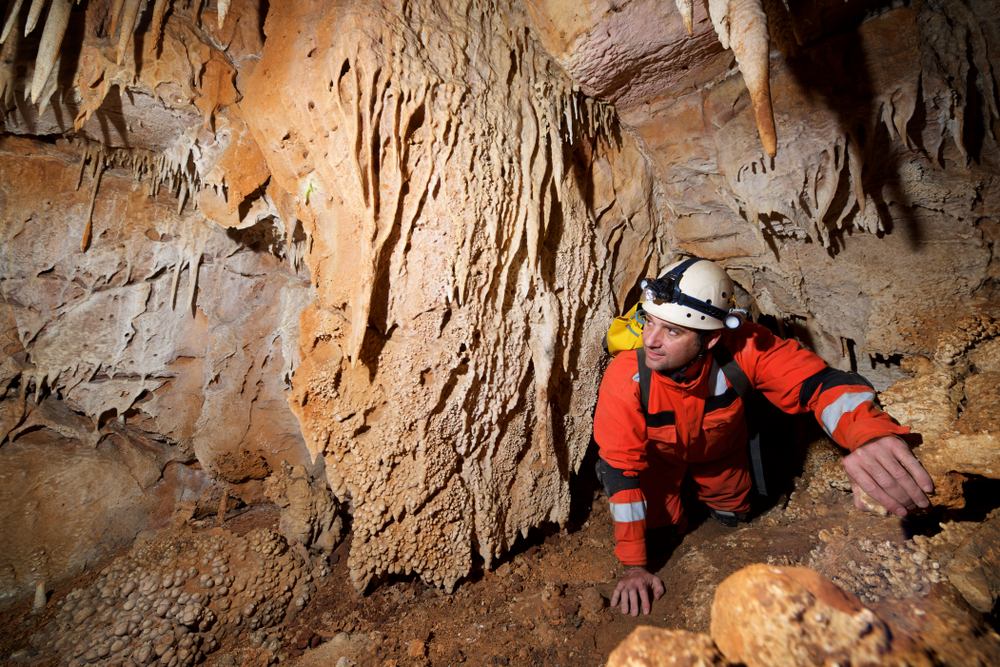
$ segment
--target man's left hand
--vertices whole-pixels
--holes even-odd
[[[851,483],[856,505],[865,510],[858,491],[862,490],[892,513],[902,516],[918,507],[925,508],[930,504],[925,494],[933,492],[934,486],[929,475],[902,440],[894,436],[887,436],[866,443],[844,458],[843,464]]]

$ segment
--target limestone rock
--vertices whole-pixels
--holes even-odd
[[[147,665],[158,657],[181,667],[201,663],[233,633],[249,634],[273,627],[303,609],[315,590],[306,564],[273,529],[256,529],[241,537],[220,530],[208,534],[174,533],[140,538],[126,555],[113,559],[92,585],[71,591],[51,622],[37,638],[37,646],[59,656],[62,664],[120,665],[127,661]]]
[[[721,655],[709,636],[699,633],[693,633],[681,630],[668,630],[646,626],[639,626],[611,652],[606,667],[724,667],[732,664]]]
[[[873,610],[890,625],[893,633],[894,652],[899,664],[916,665],[991,665],[1000,661],[1000,637],[981,614],[970,607],[954,587],[943,583],[934,586],[927,596],[897,600],[886,600],[872,605]]]
[[[885,664],[891,652],[891,634],[886,624],[856,598],[844,592],[822,576],[805,568],[780,568],[764,565],[752,565],[730,576],[718,587],[712,607],[711,634],[723,655],[731,662],[755,666],[862,664]]]
[[[361,633],[352,633],[340,632],[314,649],[306,652],[296,663],[302,667],[327,667],[335,665],[348,667],[359,664],[366,664],[366,660],[374,662],[378,646],[368,635]]]
[[[915,595],[878,601],[868,607],[821,575],[805,567],[781,568],[754,564],[734,574],[719,586],[713,603],[712,637],[728,660],[751,667],[769,665],[938,665],[993,664],[1000,656],[1000,636],[946,584],[940,583]]]
[[[568,519],[568,478],[579,466],[590,440],[590,413],[604,361],[600,341],[613,309],[650,266],[668,260],[650,240],[659,221],[649,170],[631,137],[618,131],[613,109],[582,96],[524,34],[527,21],[517,8],[480,3],[472,14],[446,0],[395,7],[376,2],[347,4],[285,2],[270,4],[263,56],[245,90],[242,115],[269,165],[275,187],[284,191],[311,242],[306,259],[318,292],[300,321],[300,355],[290,402],[313,456],[324,456],[329,483],[339,499],[354,502],[351,577],[360,590],[377,574],[416,572],[428,581],[450,588],[469,571],[474,543],[487,566],[532,526]],[[621,244],[620,256],[590,261],[591,248]],[[285,81],[303,85],[296,95],[284,95]]]
[[[1000,594],[1000,552],[997,547],[1000,543],[1000,519],[994,518],[987,521],[971,534],[959,548],[944,570],[950,582],[959,590],[970,605],[983,614],[992,614]]]
[[[0,268],[5,277],[0,339],[8,356],[0,363],[5,380],[0,400],[4,442],[0,455],[10,476],[2,485],[6,503],[22,496],[35,510],[11,514],[14,543],[3,555],[15,576],[3,586],[6,595],[33,589],[32,553],[47,553],[46,577],[57,583],[110,550],[126,545],[141,530],[167,524],[177,502],[199,496],[211,486],[204,470],[213,470],[216,459],[239,450],[269,460],[275,468],[282,458],[301,465],[309,461],[295,418],[288,410],[284,395],[295,361],[298,313],[310,296],[306,280],[282,269],[280,258],[253,250],[196,214],[176,214],[176,200],[150,198],[151,191],[118,168],[106,169],[93,200],[92,239],[86,252],[79,249],[89,201],[88,188],[74,189],[86,154],[69,144],[56,146],[8,138],[0,141],[4,245]],[[39,180],[54,188],[43,200],[32,195]],[[61,444],[47,456],[40,435]]]
[[[963,433],[974,434],[989,431],[996,431],[1000,420],[1000,371],[991,370],[966,376],[964,387],[966,402],[966,407],[956,425],[957,429]]]
[[[973,349],[969,351],[968,356],[971,366],[976,373],[983,374],[994,372],[1000,372],[1000,337],[996,337],[991,339],[983,341]]]
[[[898,422],[909,426],[927,442],[948,433],[958,417],[958,403],[961,394],[956,395],[961,388],[953,374],[946,371],[936,371],[929,374],[897,382],[878,396],[883,409]]]
[[[0,437],[5,449],[37,432],[101,448],[110,440],[170,451],[164,500],[202,491],[244,467],[233,453],[299,465],[323,455],[329,486],[357,509],[350,572],[361,589],[378,573],[408,571],[450,588],[468,570],[476,548],[487,566],[531,527],[568,518],[569,484],[589,445],[591,411],[605,358],[598,345],[607,322],[628,304],[638,282],[683,252],[717,259],[727,266],[760,311],[836,367],[858,369],[881,391],[904,376],[895,359],[919,353],[939,376],[916,381],[890,408],[922,430],[942,506],[961,504],[961,477],[991,463],[953,458],[990,444],[979,438],[997,414],[993,376],[999,205],[996,75],[1000,6],[988,0],[760,2],[756,0],[492,3],[485,0],[219,2],[202,12],[202,3],[126,2],[126,12],[110,17],[108,3],[13,3],[0,56],[0,231],[2,288]],[[159,502],[122,489],[123,527],[140,515],[161,516]],[[765,82],[770,88],[776,152],[760,143]],[[88,420],[76,431],[41,405],[54,397]],[[160,465],[130,465],[140,489]],[[260,489],[251,476],[235,490],[249,497]]]
[[[314,479],[302,465],[292,467],[283,461],[281,468],[265,480],[265,492],[281,510],[280,531],[291,544],[327,553],[332,552],[342,539],[343,523],[339,513],[339,504],[323,481]]]
[[[968,473],[994,479],[1000,478],[1000,451],[997,446],[997,418],[1000,414],[1000,393],[997,389],[998,372],[993,368],[998,346],[996,322],[988,315],[961,320],[954,332],[941,336],[936,346],[935,365],[924,359],[910,363],[923,371],[918,376],[897,382],[879,395],[885,410],[901,423],[911,426],[924,441],[914,452],[931,475],[936,487],[932,500],[936,506],[958,508],[966,506],[961,484]]]
[[[802,563],[868,606],[887,599],[913,599],[927,594],[943,578],[939,570],[940,564],[930,555],[936,551],[910,540],[900,540],[898,528],[890,522],[882,522],[878,529],[844,529],[838,526],[830,530],[822,529],[818,535],[820,542]]]

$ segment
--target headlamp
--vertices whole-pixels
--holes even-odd
[[[725,327],[732,330],[738,329],[745,321],[747,316],[747,312],[745,309],[735,308],[729,311],[724,320]]]
[[[644,300],[656,303],[670,302],[675,300],[674,293],[677,281],[675,277],[669,275],[655,279],[644,279],[640,284],[643,294]]]

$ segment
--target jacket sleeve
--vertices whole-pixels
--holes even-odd
[[[633,379],[638,370],[634,353],[622,352],[610,363],[602,381],[594,419],[594,435],[606,473],[621,478],[609,498],[610,510],[615,523],[616,555],[624,565],[646,565],[645,531],[647,502],[637,483],[639,472],[648,466],[646,459],[646,430],[645,419],[640,403],[638,382]],[[601,480],[608,487],[607,480]],[[636,482],[627,483],[630,478]]]
[[[870,383],[858,374],[831,368],[818,356],[790,340],[781,340],[759,325],[747,323],[747,331],[741,331],[736,341],[737,351],[733,354],[754,385],[773,403],[787,413],[812,412],[824,430],[835,442],[851,451],[879,437],[909,433],[909,428],[896,423],[875,405],[876,394]]]

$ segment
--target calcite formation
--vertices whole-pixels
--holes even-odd
[[[258,479],[232,477],[230,458],[238,451],[266,460],[277,470],[281,458],[300,465],[309,462],[298,427],[283,398],[296,360],[297,314],[310,298],[309,281],[272,254],[253,250],[259,241],[240,232],[229,234],[188,209],[177,215],[177,201],[114,164],[105,171],[96,197],[77,183],[89,154],[66,142],[54,146],[8,137],[0,144],[3,209],[0,320],[5,324],[0,413],[1,458],[4,478],[0,490],[5,506],[31,509],[7,514],[3,527],[7,546],[0,555],[4,600],[33,590],[37,579],[58,580],[74,574],[109,551],[126,546],[141,530],[167,525],[177,506],[214,494],[216,508],[220,491],[210,477],[218,475],[237,501],[266,502]],[[86,252],[79,247],[90,215],[91,238]],[[39,181],[52,188],[42,199],[35,196]]]
[[[988,452],[997,402],[993,360],[1000,208],[997,73],[1000,8],[984,0],[774,2],[758,0],[591,2],[428,0],[409,2],[107,1],[8,1],[0,35],[1,138],[0,443],[12,504],[26,480],[75,475],[68,468],[115,462],[117,532],[92,550],[94,523],[71,521],[78,537],[40,535],[11,524],[23,542],[0,565],[5,591],[29,595],[40,578],[62,578],[188,503],[263,500],[263,478],[288,463],[324,473],[333,495],[353,509],[351,574],[359,589],[386,573],[415,572],[429,582],[452,588],[479,554],[488,566],[531,527],[568,518],[569,484],[589,445],[591,411],[605,358],[599,344],[608,321],[634,299],[637,283],[682,253],[709,257],[727,265],[753,309],[835,365],[869,375],[880,392],[905,376],[901,358],[922,356],[920,376],[882,395],[888,408],[924,433],[923,457],[937,460],[938,502],[961,505],[961,478],[982,463],[956,455]],[[26,521],[44,522],[50,500],[32,497]],[[76,457],[41,456],[48,441],[78,452]],[[973,317],[957,338],[940,341],[966,314]]]
[[[973,608],[986,615],[992,613],[1000,596],[1000,556],[997,552],[996,544],[1000,538],[1000,519],[993,517],[972,532],[962,543],[945,569],[949,581],[958,589]]]
[[[651,667],[671,665],[744,665],[748,667],[796,667],[800,665],[988,665],[1000,658],[1000,638],[976,612],[967,607],[947,584],[935,584],[933,588],[901,599],[890,599],[867,605],[819,573],[804,567],[781,567],[755,563],[729,576],[717,587],[711,607],[711,634],[639,626],[609,655],[608,667]]]
[[[895,383],[879,396],[885,410],[901,423],[911,426],[920,439],[916,454],[935,482],[934,502],[937,506],[962,508],[966,502],[961,486],[967,474],[994,479],[1000,478],[1000,461],[997,448],[998,428],[996,418],[1000,398],[995,390],[996,356],[1000,343],[1000,326],[991,314],[962,319],[954,331],[939,337],[932,360],[924,358],[906,364],[916,376]]]
[[[845,593],[823,577],[805,568],[779,568],[763,565],[755,565],[740,571],[723,582],[717,590],[712,609],[712,635],[722,652],[730,661],[749,665],[846,664],[886,664],[891,650],[891,632],[884,622],[852,596]]]
[[[517,11],[473,3],[474,13],[443,2],[408,5],[402,17],[375,3],[350,6],[290,3],[271,6],[263,55],[249,83],[242,109],[259,147],[268,155],[275,183],[298,197],[296,211],[313,243],[307,256],[318,298],[302,315],[301,363],[295,375],[292,402],[312,454],[325,456],[329,483],[339,498],[354,501],[351,574],[360,589],[376,574],[415,571],[428,580],[450,588],[469,571],[474,545],[488,565],[522,533],[542,522],[567,520],[569,474],[577,469],[589,443],[590,409],[601,366],[600,331],[615,302],[659,256],[655,247],[641,247],[659,222],[649,174],[627,135],[621,135],[612,110],[582,97],[525,35],[524,19]],[[593,254],[610,243],[622,244],[621,258]],[[285,95],[281,81],[304,82],[297,96]]]
[[[52,623],[32,640],[36,648],[59,655],[63,664],[79,667],[86,665],[158,664],[184,666],[199,664],[227,637],[237,633],[246,634],[275,625],[304,608],[316,588],[308,566],[276,531],[260,528],[241,537],[221,531],[210,534],[165,534],[149,540],[140,540],[126,558],[119,558],[105,568],[91,586],[74,590],[66,598]]]
[[[820,544],[810,553],[804,564],[828,579],[840,588],[867,604],[887,599],[903,600],[915,596],[926,595],[935,585],[946,579],[940,571],[940,564],[932,557],[928,545],[909,540],[901,544],[842,529],[821,530],[818,536]]]
[[[732,664],[722,656],[710,637],[704,634],[681,631],[673,631],[641,625],[611,652],[606,667],[726,667]]]
[[[760,564],[750,566],[732,575],[718,587],[712,608],[711,636],[720,651],[730,662],[750,667],[842,664],[869,665],[991,664],[1000,654],[1000,636],[986,628],[981,618],[962,609],[947,591],[936,591],[934,595],[918,602],[911,599],[869,607],[816,572],[802,567],[776,567]]]
[[[281,469],[267,479],[264,490],[281,510],[279,529],[289,543],[299,548],[307,559],[310,549],[325,554],[331,553],[343,538],[343,524],[338,503],[323,480],[317,480],[308,473],[305,466],[300,465],[293,468],[283,461]]]

